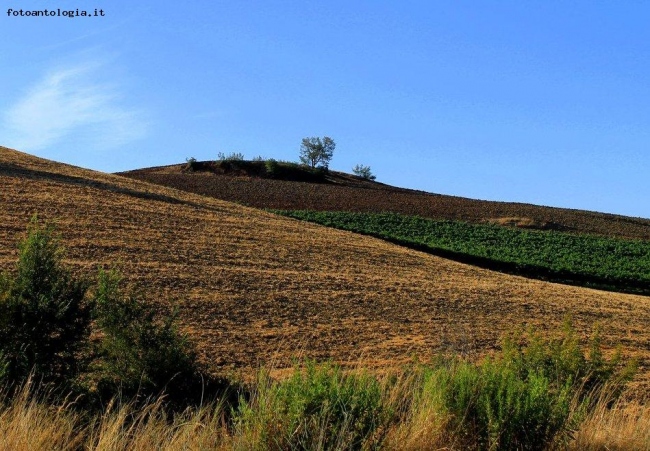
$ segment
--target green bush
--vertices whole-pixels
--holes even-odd
[[[74,278],[61,262],[63,252],[51,225],[41,227],[34,216],[28,230],[28,236],[21,245],[15,275],[0,274],[0,382],[18,387],[31,375],[37,381],[56,391],[82,391],[103,402],[119,394],[129,398],[138,396],[142,399],[164,392],[170,403],[182,406],[199,400],[203,394],[212,395],[226,387],[223,381],[201,377],[194,349],[185,335],[178,330],[175,313],[162,317],[151,307],[131,296],[123,294],[119,288],[120,279],[117,273],[100,270],[98,284],[92,296],[86,296],[89,285],[86,281]]]
[[[427,388],[441,392],[435,395],[444,398],[444,407],[451,416],[453,428],[461,433],[460,439],[469,446],[481,449],[544,449],[561,434],[571,433],[571,411],[572,391],[569,385],[552,388],[549,379],[537,373],[532,373],[525,379],[519,377],[514,369],[498,361],[489,361],[479,366],[466,363],[458,363],[441,371],[433,371],[427,383]]]
[[[586,352],[568,320],[560,335],[548,338],[532,331],[513,333],[504,339],[502,350],[478,363],[452,358],[441,358],[429,364],[414,368],[395,380],[354,373],[345,373],[337,366],[307,362],[304,368],[297,368],[289,379],[274,382],[263,372],[250,399],[242,399],[234,415],[235,436],[243,437],[242,449],[366,449],[380,447],[392,426],[412,428],[411,432],[429,430],[439,435],[438,440],[452,442],[461,449],[494,450],[541,450],[566,444],[584,416],[604,394],[614,399],[632,374],[632,367],[621,367],[619,357],[604,359],[597,332],[591,340],[591,349]]]
[[[152,307],[132,296],[123,294],[119,288],[120,278],[117,272],[100,270],[98,283],[94,298],[95,302],[94,321],[102,337],[94,345],[94,361],[91,367],[91,378],[100,398],[107,399],[119,393],[129,398],[137,397],[145,398],[157,395],[164,392],[171,402],[182,404],[187,402],[201,392],[201,378],[194,348],[185,335],[180,332],[176,326],[177,312],[161,318]]]
[[[595,328],[588,344],[588,353],[584,352],[581,342],[570,320],[568,318],[563,325],[561,333],[558,337],[544,339],[539,333],[531,330],[526,333],[519,331],[506,336],[503,342],[503,359],[512,366],[518,368],[521,377],[526,377],[529,372],[538,373],[551,380],[577,387],[580,395],[583,399],[606,384],[610,385],[610,390],[619,391],[616,387],[622,388],[632,377],[636,371],[636,361],[633,360],[623,367],[620,350],[616,351],[609,360],[603,356],[599,326]],[[522,342],[526,343],[525,347]]]
[[[546,339],[534,332],[513,334],[505,339],[502,352],[477,365],[459,360],[444,361],[426,369],[421,397],[433,397],[442,411],[451,417],[451,427],[468,447],[482,449],[542,450],[557,442],[567,441],[580,420],[580,415],[590,408],[598,397],[599,389],[607,388],[609,396],[615,397],[633,374],[633,364],[621,369],[618,356],[608,360],[603,358],[597,333],[593,338],[589,354],[585,356],[573,327],[567,322],[560,338]]]
[[[377,177],[373,175],[369,166],[366,166],[358,164],[352,169],[355,175],[362,178],[366,180],[374,181]]]
[[[215,162],[215,167],[227,173],[227,172],[236,171],[250,167],[244,159],[243,153],[233,153],[226,155],[219,151],[217,160]]]
[[[386,414],[382,401],[382,390],[376,378],[362,374],[344,374],[340,367],[327,364],[318,365],[308,361],[305,368],[295,370],[291,378],[279,382],[269,380],[266,376],[262,376],[250,401],[242,400],[235,416],[235,427],[241,435],[256,437],[255,447],[262,449],[293,449],[297,450],[320,449],[360,449],[369,442],[385,420]]]
[[[82,362],[80,355],[90,331],[90,305],[84,298],[87,282],[73,278],[67,269],[62,266],[63,251],[51,225],[41,227],[35,215],[29,225],[27,238],[19,245],[19,258],[14,276],[5,273],[0,279],[0,353],[3,363],[2,375],[5,382],[21,384],[31,373],[35,379],[45,383],[66,384],[74,379],[80,371]]]

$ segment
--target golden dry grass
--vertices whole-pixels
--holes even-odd
[[[650,406],[634,403],[624,405],[619,405],[611,409],[606,408],[604,404],[600,404],[596,409],[582,424],[579,430],[575,435],[575,439],[571,444],[571,449],[585,451],[622,451],[626,450],[645,451],[650,451]]]
[[[621,343],[626,354],[640,357],[642,366],[637,382],[640,391],[647,387],[650,350],[650,298],[551,284],[484,270],[410,250],[375,239],[276,216],[255,209],[126,178],[59,164],[0,147],[0,269],[10,269],[17,256],[16,243],[23,237],[30,217],[36,212],[43,219],[56,221],[67,251],[67,263],[83,274],[94,275],[97,265],[118,263],[128,282],[142,288],[150,299],[178,301],[184,326],[196,340],[203,357],[216,372],[249,374],[260,365],[271,361],[280,368],[296,355],[346,362],[362,359],[371,366],[391,367],[416,357],[424,360],[437,352],[483,353],[493,348],[503,332],[524,325],[555,329],[569,313],[579,331],[586,335],[596,321],[603,324],[605,343]]]
[[[258,430],[242,431],[226,427],[223,406],[210,404],[196,410],[189,410],[172,418],[162,410],[160,400],[137,410],[128,404],[110,404],[103,413],[91,418],[86,418],[69,409],[69,403],[42,404],[35,400],[39,396],[31,396],[29,385],[10,404],[0,404],[0,451],[74,451],[78,450],[101,451],[140,451],[237,450],[264,449]],[[580,425],[571,442],[557,448],[584,451],[650,451],[650,408],[635,403],[607,408],[605,402],[600,402],[592,413]],[[402,420],[388,427],[386,438],[380,449],[400,451],[451,450],[463,450],[463,432],[449,426],[449,417],[432,398],[424,401]],[[406,380],[384,395],[387,402],[395,407],[406,398],[414,396],[412,381]]]
[[[52,404],[38,402],[38,394],[34,394],[32,385],[28,384],[12,402],[0,406],[0,451],[73,451],[82,450],[103,451],[202,450],[233,449],[229,444],[227,431],[224,425],[221,405],[213,404],[197,410],[189,411],[172,418],[165,414],[160,400],[137,410],[129,404],[110,404],[101,415],[88,419],[71,409],[69,403]]]
[[[13,401],[5,406],[0,404],[0,451],[64,450],[74,450],[79,448],[84,438],[78,426],[78,418],[73,414],[67,411],[67,404],[63,403],[59,406],[51,406],[39,403],[31,393],[31,383],[28,383]]]

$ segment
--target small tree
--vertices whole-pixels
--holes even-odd
[[[312,168],[316,168],[319,164],[327,169],[328,165],[333,156],[333,152],[336,146],[335,142],[327,136],[322,138],[314,137],[303,138],[300,150],[300,160],[303,164],[308,165]]]
[[[354,174],[366,180],[370,180],[373,181],[377,178],[371,172],[371,167],[358,164],[352,169]]]
[[[44,383],[64,383],[72,380],[80,371],[79,353],[85,344],[90,331],[91,307],[84,299],[87,286],[85,281],[75,279],[61,263],[63,251],[51,225],[41,227],[35,215],[30,224],[27,237],[20,246],[19,260],[13,277],[8,274],[0,276],[0,355],[3,360],[4,376],[8,382],[22,383],[31,374]]]

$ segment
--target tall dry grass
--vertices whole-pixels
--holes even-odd
[[[165,414],[160,400],[137,410],[128,404],[109,406],[104,414],[96,416],[90,422],[81,414],[71,409],[69,404],[54,406],[39,402],[25,393],[3,407],[0,413],[0,451],[15,451],[91,450],[96,451],[207,450],[233,449],[223,419],[221,405],[212,405],[193,411],[189,411],[171,418]]]
[[[112,403],[104,412],[90,419],[72,409],[72,403],[64,401],[57,405],[40,402],[40,396],[30,394],[30,389],[24,389],[10,402],[5,402],[0,408],[0,450],[24,451],[79,450],[105,451],[194,450],[235,450],[268,449],[269,443],[282,444],[285,437],[263,437],[259,428],[247,429],[231,428],[226,421],[227,406],[219,404],[211,404],[173,416],[165,413],[161,399],[137,410],[129,404]],[[410,373],[384,384],[383,401],[393,414],[393,421],[385,423],[357,449],[411,450],[467,450],[467,437],[453,425],[453,418],[441,408],[441,401],[433,396],[419,397],[421,377]],[[567,443],[556,442],[548,449],[640,451],[650,450],[650,406],[632,403],[608,405],[607,398],[603,397],[579,425],[573,439]],[[331,426],[323,422],[314,422],[312,436],[316,438],[309,447],[284,447],[280,449],[349,449],[343,441],[329,440],[325,435]],[[266,417],[268,425],[282,417]],[[382,434],[385,438],[378,444],[376,434]],[[269,403],[269,400],[257,399],[255,403]],[[331,443],[331,447],[322,447],[318,444]],[[348,426],[343,425],[342,438]]]
[[[379,375],[367,372],[362,365],[345,371],[338,365],[307,360],[294,368],[293,373],[282,379],[271,378],[268,370],[262,369],[257,380],[234,397],[227,393],[219,400],[178,412],[162,396],[146,404],[141,398],[135,404],[113,400],[102,410],[66,400],[58,401],[53,393],[41,392],[28,381],[20,390],[8,390],[0,407],[0,443],[6,450],[95,450],[99,451],[192,450],[412,450],[451,449],[540,451],[562,449],[611,450],[650,450],[650,407],[621,403],[621,391],[633,374],[634,364],[623,365],[618,356],[607,359],[602,355],[598,332],[593,335],[589,352],[585,353],[571,324],[567,322],[561,334],[550,339],[533,331],[517,332],[504,338],[501,351],[476,362],[458,357],[441,357],[426,364],[414,364],[399,371]]]
[[[87,426],[84,434],[86,449],[97,451],[123,451],[132,450],[136,451],[157,450],[211,450],[228,449],[228,437],[220,405],[212,405],[196,410],[183,413],[171,418],[165,414],[160,400],[137,410],[128,404],[117,407],[109,408],[107,413],[96,419],[91,425]]]
[[[10,400],[5,396],[0,406],[0,451],[62,450],[78,450],[84,442],[83,430],[78,427],[79,417],[69,410],[69,404],[65,401],[56,406],[38,401],[38,395],[33,394],[31,379],[29,380],[15,396]]]
[[[595,409],[583,420],[570,445],[570,450],[599,451],[650,451],[650,406],[633,402],[625,404],[617,403],[611,408],[604,402],[599,402]]]

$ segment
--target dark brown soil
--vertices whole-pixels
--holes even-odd
[[[650,220],[596,212],[548,207],[517,203],[483,201],[405,189],[363,180],[351,175],[331,171],[323,183],[300,182],[270,179],[248,174],[244,171],[225,174],[210,170],[191,172],[184,171],[182,164],[124,172],[120,174],[128,177],[258,208],[319,210],[323,211],[392,212],[438,219],[460,220],[479,223],[489,222],[506,226],[566,231],[624,238],[650,239]]]

